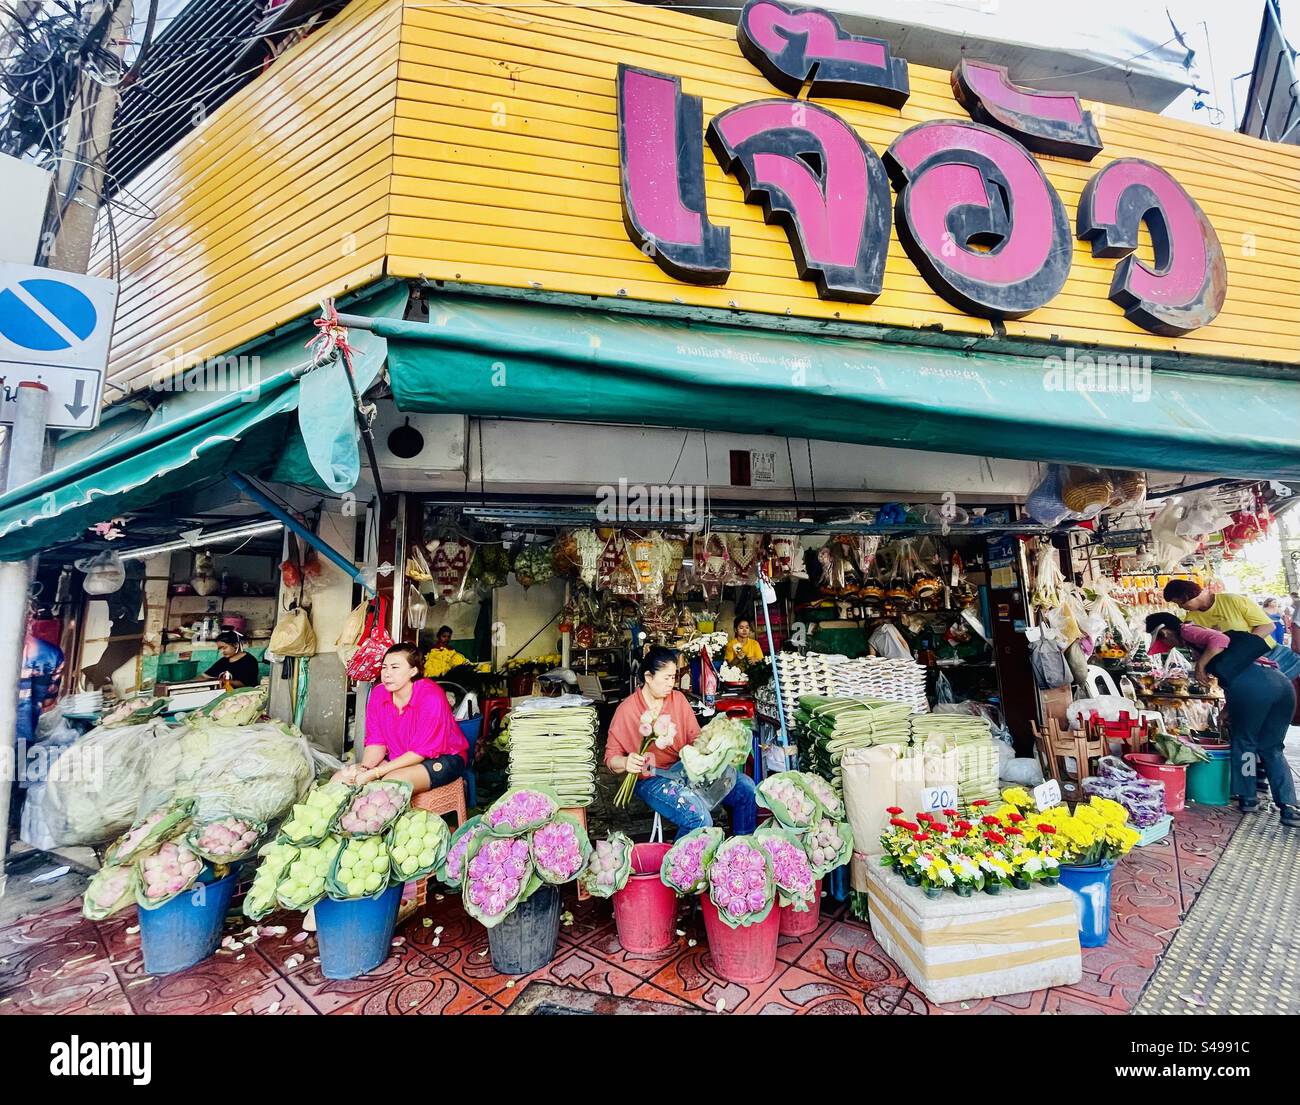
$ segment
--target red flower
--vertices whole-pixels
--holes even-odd
[[[974,827],[971,822],[965,820],[957,821],[958,828],[966,832]]]
[[[933,816],[928,813],[919,813],[915,816],[917,820],[923,822],[929,822],[933,821]]]
[[[1011,826],[1006,829],[1006,833],[1010,835],[1019,836],[1023,835],[1023,831],[1015,826]]]
[[[972,806],[976,808],[982,808],[991,804],[988,800],[976,800],[971,803]]]
[[[903,812],[903,807],[892,806],[887,808],[888,813],[896,817]]]
[[[895,827],[905,827],[908,823],[896,816],[891,818],[889,824]]]
[[[1006,838],[1001,834],[990,830],[986,835],[986,838],[990,841],[995,844],[1001,845],[1006,843]]]
[[[959,811],[955,809],[946,809],[942,811],[947,817],[951,818],[955,818],[959,816]]]
[[[925,832],[919,832],[914,835],[914,840],[918,842],[923,842],[930,839],[930,834]]]
[[[918,831],[919,827],[917,823],[901,819],[899,821],[899,827],[906,829],[912,832]]]
[[[982,824],[990,826],[999,824],[1000,823],[998,818],[991,815],[986,815],[980,819]]]
[[[1038,830],[1042,833],[1048,835],[1055,835],[1057,830],[1052,824],[1043,823],[1038,825]]]
[[[1013,824],[1018,824],[1026,820],[1023,814],[1016,812],[1008,814],[1008,818]]]

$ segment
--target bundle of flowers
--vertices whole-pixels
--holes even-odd
[[[87,886],[83,900],[83,915],[92,920],[103,920],[135,902],[138,878],[134,866],[106,866],[96,873]]]
[[[179,800],[152,812],[134,823],[105,853],[105,865],[128,864],[183,829],[191,815],[193,807],[192,799]]]
[[[823,814],[800,839],[805,850],[815,878],[821,878],[848,862],[852,851],[852,830],[846,822],[836,820]]]
[[[681,750],[680,759],[690,782],[707,786],[717,781],[728,768],[743,766],[753,749],[752,731],[749,722],[719,714],[703,727],[695,741]]]
[[[546,792],[537,788],[525,789],[509,790],[489,808],[484,816],[484,821],[490,831],[496,836],[519,836],[529,833],[550,821],[559,810],[558,801]]]
[[[579,884],[589,894],[596,897],[608,898],[625,886],[631,873],[633,841],[622,832],[613,832],[605,839],[595,843],[589,855],[587,863],[579,876]]]
[[[810,907],[817,892],[817,876],[802,843],[788,830],[773,826],[766,826],[756,831],[755,838],[771,860],[773,875],[779,894],[779,905],[793,908],[797,912],[806,912]]]
[[[775,903],[776,893],[772,861],[767,853],[752,836],[727,839],[718,849],[708,870],[710,899],[721,919],[730,928],[745,927],[763,922],[768,916]]]
[[[215,864],[229,864],[245,857],[254,849],[258,840],[266,831],[265,823],[232,816],[218,820],[210,821],[191,829],[185,841],[192,852]]]
[[[478,815],[467,820],[452,834],[446,855],[439,868],[437,875],[438,881],[453,889],[458,889],[462,886],[466,853],[479,837],[488,834],[490,830],[482,815]]]
[[[297,911],[306,911],[325,895],[327,881],[343,843],[342,837],[330,836],[318,844],[301,848],[296,856],[290,863],[276,890],[276,898],[282,908]]]
[[[377,780],[363,786],[340,811],[334,831],[343,836],[359,837],[374,836],[385,832],[389,827],[409,806],[412,788],[408,782]]]
[[[343,808],[349,803],[356,789],[342,782],[330,782],[309,792],[304,801],[293,806],[289,816],[280,827],[280,838],[299,847],[308,847],[318,845],[330,835],[330,828]]]
[[[410,809],[401,815],[394,824],[389,835],[388,850],[394,876],[403,882],[420,880],[433,874],[444,860],[449,846],[450,834],[445,821],[440,817],[422,809]]]
[[[326,890],[330,898],[336,900],[357,899],[382,893],[390,885],[391,863],[385,840],[377,836],[362,837],[345,838],[326,881]]]
[[[798,772],[800,777],[805,786],[814,796],[827,814],[832,818],[841,819],[845,816],[845,808],[842,800],[835,792],[832,786],[821,776],[808,772]]]
[[[811,828],[819,812],[819,804],[800,772],[788,771],[766,777],[757,787],[757,800],[759,805],[771,811],[780,824],[785,828],[801,831]]]
[[[533,831],[530,842],[531,857],[538,877],[544,882],[556,885],[566,883],[576,878],[586,864],[591,852],[591,844],[584,829],[578,820],[569,814],[559,813],[552,822],[541,826]]]
[[[180,841],[172,840],[163,843],[156,852],[142,856],[137,863],[136,903],[146,909],[152,909],[167,902],[193,885],[204,868],[204,861]]]
[[[293,861],[298,857],[299,848],[287,843],[273,842],[263,847],[259,854],[261,861],[255,873],[252,885],[244,899],[242,908],[244,915],[255,921],[261,920],[275,909],[277,902],[277,889]]]
[[[724,837],[722,830],[715,827],[704,827],[681,835],[665,855],[661,865],[660,876],[662,882],[680,894],[694,894],[703,892],[708,887],[708,870]]]
[[[499,924],[511,910],[542,884],[535,878],[528,840],[520,837],[497,837],[489,833],[476,837],[466,853],[463,900],[467,912],[489,928]]]
[[[1087,803],[1078,803],[1071,814],[1064,806],[1053,807],[1037,815],[1039,832],[1046,834],[1053,829],[1061,863],[1073,866],[1086,866],[1114,862],[1131,850],[1142,835],[1129,824],[1128,812],[1121,804],[1094,795]]]
[[[707,650],[711,655],[718,655],[726,646],[728,638],[725,632],[699,633],[682,646],[681,652],[688,657],[695,657]]]

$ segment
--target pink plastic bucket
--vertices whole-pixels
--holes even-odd
[[[633,846],[632,873],[626,886],[613,896],[615,919],[619,941],[625,951],[638,954],[651,955],[665,952],[675,945],[676,892],[662,882],[659,874],[663,858],[671,845],[642,843]]]
[[[723,979],[741,984],[750,984],[760,982],[770,977],[776,969],[776,954],[780,928],[780,909],[773,908],[763,923],[732,929],[722,920],[710,898],[706,894],[701,897],[701,904],[713,967]]]
[[[1165,787],[1166,810],[1170,813],[1176,813],[1185,810],[1186,788],[1186,767],[1182,765],[1170,765],[1166,763],[1163,756],[1153,753],[1129,753],[1124,758],[1135,770],[1139,776],[1163,783]]]
[[[780,919],[779,934],[783,936],[802,936],[813,932],[819,925],[822,882],[819,878],[816,883],[814,897],[806,911],[797,912],[791,905],[779,908]]]

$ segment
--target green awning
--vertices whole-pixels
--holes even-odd
[[[142,424],[132,425],[127,417],[108,420],[100,429],[61,440],[53,471],[0,497],[0,557],[17,560],[76,537],[101,520],[150,506],[173,494],[196,490],[224,479],[231,472],[258,474],[337,491],[352,488],[360,472],[352,396],[338,361],[307,371],[312,356],[303,345],[314,329],[309,325],[301,325],[235,353],[219,378],[196,369],[188,384],[184,378]],[[377,335],[358,332],[350,336],[357,351],[353,363],[360,391],[371,385],[383,364],[386,343]],[[380,312],[405,306],[405,285],[381,288],[364,303],[366,308]],[[217,398],[202,388],[216,381],[227,390]],[[242,390],[228,391],[236,383],[246,385]]]
[[[391,387],[399,410],[502,417],[706,428],[1019,459],[1266,478],[1300,478],[1300,381],[1156,369],[1112,361],[1098,367],[1062,346],[1047,348],[1058,360],[932,350],[842,337],[798,335],[527,304],[446,297],[431,301],[428,323],[375,320],[374,331],[387,338]]]

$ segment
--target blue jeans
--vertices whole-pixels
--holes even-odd
[[[650,808],[684,832],[713,825],[709,803],[688,782],[681,762],[637,782],[635,792]],[[737,835],[746,835],[755,831],[757,815],[756,790],[753,780],[738,771],[735,783],[721,804],[730,811],[733,831]]]
[[[1300,656],[1296,652],[1284,645],[1279,644],[1270,649],[1265,654],[1265,658],[1272,660],[1287,679],[1292,680],[1300,677]]]

